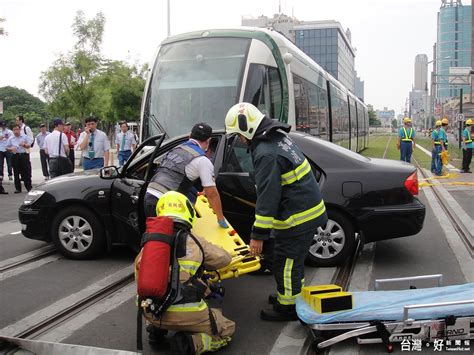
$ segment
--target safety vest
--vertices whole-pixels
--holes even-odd
[[[185,168],[192,160],[205,154],[201,147],[192,141],[189,141],[176,147],[169,151],[160,164],[155,175],[148,186],[162,192],[173,191],[177,191],[185,195],[187,195],[191,190],[193,182],[188,179],[185,172]]]
[[[274,237],[298,235],[317,228],[327,221],[326,208],[316,180],[312,171],[311,165],[293,141],[285,134],[278,132],[272,132],[265,140],[252,142],[250,148],[255,169],[257,188],[257,200],[255,214],[255,220],[252,232],[263,237],[268,236],[273,229]],[[284,172],[279,176],[275,176],[276,171]],[[278,197],[277,201],[271,197]],[[268,164],[269,159],[273,164]]]
[[[412,140],[413,132],[413,128],[410,128],[409,134],[408,135],[407,131],[405,127],[403,127],[403,131],[404,131],[405,138],[402,138],[402,141],[407,142],[411,142]]]
[[[439,132],[435,130],[433,132],[432,138],[434,142],[435,145],[441,145],[441,143],[439,139]]]
[[[468,138],[465,138],[465,143],[468,144],[473,142],[471,134],[467,128],[467,126],[464,130],[464,133],[465,131]]]

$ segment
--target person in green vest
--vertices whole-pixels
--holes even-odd
[[[461,173],[472,173],[470,169],[470,164],[472,159],[473,141],[473,134],[471,126],[472,126],[472,119],[467,119],[465,123],[465,127],[462,135],[463,147],[462,154],[463,152],[462,167]]]
[[[441,120],[437,120],[435,124],[435,129],[433,129],[431,134],[432,144],[432,151],[431,172],[435,174],[436,174],[438,170],[438,166],[439,168],[440,172],[442,167],[440,155],[441,151],[441,143],[439,139],[439,132],[441,125]]]
[[[410,163],[411,161],[411,157],[413,150],[416,146],[415,141],[415,132],[411,125],[412,121],[408,116],[403,119],[404,126],[399,129],[397,147],[400,151],[400,160]]]

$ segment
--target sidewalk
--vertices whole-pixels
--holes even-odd
[[[440,196],[449,207],[458,223],[462,224],[464,231],[468,233],[474,243],[474,174],[460,173],[458,169],[450,164],[444,168],[448,171],[447,175],[440,177],[434,176],[430,171],[430,166],[424,167],[424,171],[429,179],[423,179],[420,175],[419,178],[421,188],[427,188],[432,187],[439,192]],[[422,147],[417,144],[417,149],[421,150],[431,157],[431,152]]]

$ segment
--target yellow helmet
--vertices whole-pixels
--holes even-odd
[[[403,123],[408,123],[412,122],[411,118],[407,117],[406,116],[403,120]]]
[[[449,122],[447,118],[444,118],[441,120],[442,124],[446,124],[447,126],[449,123]]]
[[[467,119],[465,122],[466,125],[472,125],[472,119]]]
[[[264,116],[264,114],[258,110],[255,106],[249,103],[243,102],[231,107],[228,112],[225,119],[226,133],[238,133],[251,140],[255,134],[256,131]]]
[[[192,229],[195,216],[195,212],[192,205],[186,196],[178,192],[174,191],[169,191],[161,196],[158,201],[156,207],[156,212],[157,216],[167,216],[172,218],[175,222],[182,223]]]
[[[442,124],[441,120],[437,120],[435,124],[437,126],[441,126]]]

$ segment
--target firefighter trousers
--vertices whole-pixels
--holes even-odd
[[[217,328],[217,334],[213,334],[211,321],[209,314],[209,310],[207,307],[201,311],[183,312],[165,312],[160,320],[152,320],[150,316],[145,315],[148,321],[158,328],[180,332],[188,332],[192,337],[196,354],[211,351],[215,351],[225,346],[230,342],[231,338],[235,331],[235,322],[228,319],[223,316],[221,310],[217,309],[211,309]]]
[[[301,293],[301,289],[304,284],[304,262],[315,233],[315,231],[311,231],[296,236],[286,237],[275,237],[273,256],[273,269],[278,291],[277,297],[279,304],[290,306],[295,305],[296,297]]]

